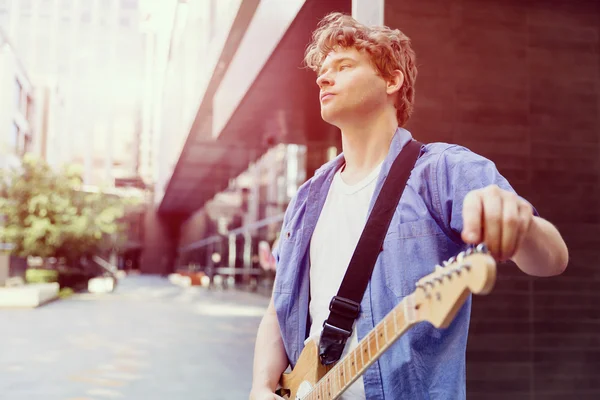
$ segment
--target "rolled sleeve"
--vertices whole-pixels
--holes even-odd
[[[471,191],[481,189],[491,185],[496,185],[502,189],[517,194],[506,178],[501,175],[494,162],[461,146],[451,146],[441,152],[436,167],[436,176],[438,195],[438,206],[445,226],[453,241],[462,244],[461,234],[463,226],[462,210],[465,196]],[[532,205],[534,215],[539,216],[537,211]]]

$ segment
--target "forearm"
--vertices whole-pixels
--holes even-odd
[[[550,222],[538,217],[533,217],[527,233],[512,259],[522,271],[530,275],[537,276],[551,276],[561,274],[565,269],[567,265],[569,256],[567,247],[559,232]]]
[[[274,312],[268,310],[261,322],[258,330],[255,348],[253,372],[253,388],[269,388],[272,392],[276,389],[281,375],[288,366],[288,362],[283,343],[277,318]]]

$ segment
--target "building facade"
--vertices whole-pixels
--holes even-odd
[[[144,37],[140,29],[140,4],[134,0],[0,0],[0,25],[19,52],[21,61],[26,66],[32,83],[41,100],[40,123],[46,138],[38,147],[39,152],[52,165],[58,166],[64,163],[78,163],[83,166],[85,183],[92,185],[114,186],[115,179],[137,177],[140,161],[139,149],[141,140],[141,115],[143,99],[145,54]]]
[[[2,168],[7,168],[18,165],[21,156],[32,148],[33,128],[35,119],[34,102],[34,91],[32,83],[16,49],[12,44],[5,32],[0,27],[0,92],[2,107],[0,107],[0,130],[3,134],[0,140],[0,155]]]

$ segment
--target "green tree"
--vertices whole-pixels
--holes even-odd
[[[97,254],[118,246],[124,239],[124,227],[121,221],[125,211],[126,201],[116,196],[103,193],[90,193],[82,190],[82,181],[78,170],[73,165],[56,172],[45,162],[26,154],[20,168],[0,172],[0,213],[3,219],[0,229],[0,239],[3,243],[13,245],[12,254],[23,257],[31,256],[64,258],[72,265],[77,263],[81,257]]]

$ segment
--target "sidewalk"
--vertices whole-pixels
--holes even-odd
[[[250,388],[254,341],[259,322],[269,301],[268,296],[239,290],[212,291],[194,287],[182,288],[172,285],[164,278],[148,276],[124,278],[113,294],[79,294],[35,310],[0,310],[0,338],[5,346],[0,358],[0,397],[4,400],[94,400],[108,399],[161,400],[167,399],[190,400],[246,399]]]

